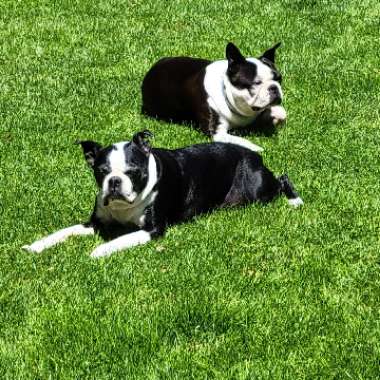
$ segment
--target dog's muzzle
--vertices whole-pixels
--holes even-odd
[[[271,85],[268,89],[270,101],[270,105],[277,105],[281,104],[282,100],[281,92],[277,85]]]

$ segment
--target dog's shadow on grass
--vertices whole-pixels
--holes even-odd
[[[98,226],[96,230],[97,234],[106,242],[110,241],[127,234],[138,231],[139,229],[140,228],[132,224],[123,225],[115,222],[110,224]]]
[[[261,123],[254,123],[251,125],[230,130],[229,133],[233,135],[237,135],[242,137],[246,137],[251,135],[258,136],[270,137],[275,136],[277,135],[280,128],[273,125],[273,123],[267,124],[263,123],[259,122]]]
[[[275,126],[270,116],[262,115],[252,123],[244,127],[240,127],[232,128],[227,132],[230,134],[235,135],[243,137],[247,137],[251,135],[260,136],[271,137],[277,135],[282,126]],[[189,128],[197,130],[199,132],[203,133],[201,127],[194,123],[190,121],[184,120],[159,119],[149,116],[148,116],[151,120],[155,120],[159,122],[163,125],[166,125],[166,123],[170,123],[171,126],[177,126],[180,128]]]
[[[247,126],[234,129],[229,131],[229,132],[233,134],[237,134],[244,137],[250,135],[262,136],[269,137],[276,135],[281,127],[273,125],[273,118],[271,117],[269,112],[262,112],[253,122]]]

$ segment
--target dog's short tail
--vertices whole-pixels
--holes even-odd
[[[295,190],[293,185],[286,174],[282,174],[278,179],[278,180],[280,184],[280,193],[285,195],[287,197],[289,205],[296,207],[303,205],[303,201]]]

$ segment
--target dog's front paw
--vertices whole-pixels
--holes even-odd
[[[251,150],[255,152],[263,152],[264,150],[263,148],[255,144],[248,142],[247,146],[246,147]]]
[[[281,106],[273,106],[272,108],[271,106],[271,111],[270,115],[272,119],[273,124],[276,125],[277,125],[284,122],[286,120],[287,116],[285,109]]]
[[[38,241],[30,245],[26,245],[22,246],[22,250],[23,249],[27,251],[33,253],[41,253],[45,248],[43,244],[40,242]]]
[[[106,244],[102,244],[95,249],[91,254],[91,258],[96,258],[94,259],[110,256],[114,251],[114,249],[110,243],[104,243]]]
[[[299,197],[295,197],[297,198],[288,199],[288,204],[294,207],[295,208],[299,207],[300,206],[304,205],[304,204],[303,200]]]

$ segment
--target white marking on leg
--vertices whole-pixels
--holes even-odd
[[[116,252],[139,245],[145,244],[151,240],[151,236],[149,232],[142,230],[138,230],[140,231],[133,232],[122,236],[111,241],[107,243],[102,244],[99,246],[92,252],[91,257],[94,258],[106,257]]]
[[[288,204],[294,207],[298,207],[304,204],[303,200],[299,197],[296,198],[288,199]]]
[[[78,224],[80,225],[75,225],[58,231],[39,240],[35,242],[30,245],[24,245],[22,248],[30,252],[39,253],[46,249],[66,240],[68,237],[76,235],[93,235],[94,231],[93,227],[87,227],[82,224]]]
[[[256,145],[245,139],[241,137],[228,134],[228,129],[226,125],[222,124],[217,127],[217,131],[216,132],[213,136],[213,141],[227,143],[229,143],[241,146],[256,152],[260,152],[264,150],[260,146]]]

